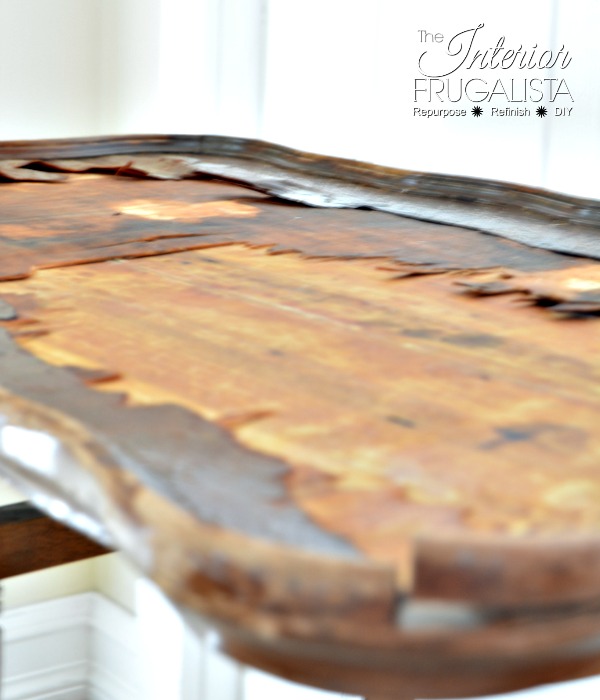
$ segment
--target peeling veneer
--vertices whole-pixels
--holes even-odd
[[[594,262],[479,233],[475,228],[521,238],[537,246],[598,252],[596,203],[511,186],[403,172],[318,157],[238,139],[149,138],[0,145],[0,153],[15,160],[2,170],[11,183],[0,187],[0,326],[0,449],[4,470],[49,513],[123,550],[190,615],[200,612],[222,628],[227,649],[241,658],[277,671],[277,658],[294,677],[323,682],[333,667],[364,676],[364,694],[378,693],[380,677],[392,675],[416,696],[430,696],[430,678],[442,679],[435,693],[449,696],[446,680],[454,673],[463,695],[498,692],[531,682],[588,673],[598,655],[600,554],[598,398],[600,321],[594,317],[598,276]],[[258,190],[321,205],[389,209],[462,226],[441,225],[377,211],[314,208],[267,196]],[[554,309],[589,314],[587,323],[561,324],[546,309],[551,301]],[[432,625],[421,622],[426,599],[438,600]],[[517,293],[536,300],[541,308],[515,304]]]
[[[103,543],[123,550],[143,571],[162,583],[175,599],[229,620],[242,616],[267,614],[271,608],[284,617],[327,609],[331,615],[364,616],[387,623],[391,619],[395,594],[392,572],[366,563],[346,542],[317,528],[293,505],[282,485],[287,465],[239,446],[224,430],[176,406],[124,407],[122,397],[90,390],[69,370],[48,366],[16,347],[4,330],[0,332],[3,384],[0,400],[0,460],[13,481],[53,516]],[[256,590],[249,600],[249,585]]]
[[[51,187],[38,183],[14,183],[0,188],[2,219],[0,226],[0,280],[23,279],[35,270],[109,260],[148,257],[176,252],[238,244],[264,247],[269,253],[296,251],[306,256],[336,259],[380,259],[380,265],[392,266],[398,276],[465,269],[505,268],[520,271],[532,271],[571,268],[586,264],[585,259],[557,254],[463,228],[422,222],[379,212],[315,208],[279,202],[263,195],[252,194],[241,186],[210,181],[185,181],[177,182],[118,178],[108,175],[74,175],[61,187]]]
[[[473,276],[469,279],[457,281],[467,292],[476,296],[490,296],[504,294],[516,294],[543,308],[548,308],[557,313],[581,318],[600,315],[600,265],[587,265],[574,270],[560,270],[549,272],[540,272],[534,275],[515,272],[491,272]]]
[[[44,405],[49,411],[70,417],[86,426],[94,443],[103,447],[115,467],[125,468],[150,487],[170,498],[207,523],[229,527],[247,534],[333,555],[356,556],[351,547],[313,526],[291,502],[283,487],[283,478],[288,468],[283,462],[251,452],[235,442],[225,430],[175,406],[147,407],[125,407],[121,396],[89,390],[67,370],[47,365],[16,347],[4,330],[0,332],[0,352],[2,356],[4,388],[25,399]],[[29,465],[22,459],[23,468],[39,472],[42,467]],[[57,446],[55,440],[38,431],[37,435]],[[51,460],[54,469],[56,463],[49,454],[41,460]],[[14,425],[10,430],[27,430]]]
[[[30,316],[46,334],[18,341],[44,361],[112,368],[120,378],[94,386],[127,394],[129,408],[121,407],[122,422],[135,404],[152,404],[157,424],[167,403],[175,403],[226,427],[251,451],[271,455],[288,467],[280,473],[292,502],[323,531],[336,534],[378,565],[391,567],[398,591],[426,590],[456,570],[456,560],[483,538],[516,577],[498,577],[498,587],[483,586],[477,595],[508,601],[524,597],[519,578],[536,561],[544,576],[552,577],[553,556],[563,562],[580,552],[577,542],[559,545],[569,532],[591,553],[598,520],[594,502],[581,487],[600,447],[594,429],[598,401],[588,391],[599,375],[593,351],[598,327],[572,329],[569,334],[542,310],[515,309],[510,299],[470,300],[454,293],[456,275],[419,276],[392,283],[389,269],[372,260],[307,259],[296,254],[274,256],[239,245],[144,259],[48,270],[21,282],[3,283],[18,310],[20,291]],[[445,531],[449,553],[436,575],[414,578],[415,560],[419,571],[427,571],[427,541]],[[190,470],[179,475],[177,463],[169,464],[167,479],[187,484],[186,493],[209,499],[200,510],[213,507],[213,493],[192,477],[195,457],[189,454]],[[577,585],[552,584],[547,596],[588,596],[595,585],[587,570]],[[476,582],[481,559],[470,554],[469,576]],[[561,507],[545,496],[558,490],[570,494]],[[243,487],[233,511],[238,518],[246,509]],[[568,353],[574,342],[583,351],[577,365]],[[173,485],[155,481],[156,491],[173,494]],[[563,471],[565,459],[572,463],[568,480]],[[245,480],[231,475],[231,488]],[[554,556],[541,555],[547,543]]]
[[[129,136],[61,141],[9,142],[0,145],[0,157],[23,160],[15,166],[11,162],[5,176],[18,178],[25,160],[58,169],[81,171],[82,165],[64,158],[102,158],[82,164],[84,169],[95,168],[168,179],[204,174],[244,183],[253,188],[290,200],[321,207],[364,207],[429,221],[466,227],[506,237],[529,245],[572,254],[600,258],[600,206],[596,200],[588,200],[533,188],[486,180],[400,170],[306,153],[264,142],[232,137],[211,136]],[[42,171],[39,180],[48,179],[58,174]],[[63,159],[53,165],[53,159]]]

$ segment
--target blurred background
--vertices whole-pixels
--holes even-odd
[[[399,0],[51,0],[0,0],[0,140],[52,138],[135,133],[214,133],[263,139],[300,149],[405,168],[507,180],[600,199],[600,80],[599,0],[503,0],[499,2],[427,0],[405,4]],[[312,700],[337,696],[289,684],[234,664],[219,654],[214,636],[192,637],[159,592],[115,554],[4,582],[4,700],[103,698],[164,698],[188,700]],[[565,78],[571,97],[558,99],[555,104],[573,109],[569,116],[557,116],[549,99],[532,105],[531,117],[492,117],[491,106],[514,107],[501,98],[482,103],[483,116],[473,117],[469,100],[454,104],[414,102],[419,57],[424,50],[441,51],[452,36],[483,23],[481,49],[492,47],[504,35],[507,47],[558,51],[563,45],[573,60],[565,70],[505,71],[507,77]],[[599,698],[600,679],[515,694],[513,698]],[[456,118],[415,117],[414,106],[464,108],[467,116]],[[5,485],[0,490],[2,503],[22,499]],[[423,42],[421,32],[444,35],[441,44]],[[475,76],[494,84],[499,72],[478,71]],[[548,107],[547,117],[535,116],[536,104]],[[458,71],[454,77],[467,79],[476,73]]]
[[[392,0],[55,0],[0,0],[0,140],[126,133],[218,133],[260,138],[302,149],[406,168],[509,180],[596,198],[600,197],[600,181],[592,168],[600,159],[600,91],[598,82],[600,5],[596,0],[507,0],[500,2],[424,0],[412,4]],[[424,49],[441,51],[452,35],[485,23],[477,38],[482,49],[494,46],[501,36],[506,37],[505,47],[557,51],[563,45],[573,60],[566,69],[459,71],[452,78],[485,78],[489,89],[496,79],[565,78],[572,97],[536,103],[548,107],[548,117],[491,117],[491,106],[508,106],[503,97],[480,103],[485,111],[481,118],[471,117],[469,100],[441,105],[436,99],[428,106],[469,108],[465,118],[418,118],[413,115],[418,58]],[[420,42],[420,30],[444,35],[440,45]],[[573,107],[570,116],[556,116],[554,106]]]

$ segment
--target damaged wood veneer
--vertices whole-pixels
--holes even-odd
[[[0,279],[16,279],[28,276],[33,270],[119,258],[133,258],[240,243],[267,248],[271,253],[297,251],[307,256],[340,259],[380,258],[395,262],[398,274],[407,274],[496,267],[525,271],[558,269],[585,264],[585,259],[557,254],[467,229],[417,221],[379,212],[314,208],[282,202],[235,185],[210,181],[152,181],[103,175],[73,175],[67,183],[57,187],[35,183],[16,183],[0,189],[2,224],[0,239]]]
[[[451,559],[434,576],[415,574],[417,552],[427,551],[426,541],[443,535],[444,547],[456,552],[488,542],[498,556],[506,537],[506,567],[516,548],[537,550],[536,566],[550,576],[553,556],[543,565],[545,543],[552,543],[557,560],[574,559],[570,574],[547,590],[548,599],[574,594],[571,576],[590,578],[576,566],[572,536],[582,536],[590,563],[590,542],[600,526],[593,465],[600,448],[594,427],[600,398],[588,391],[600,373],[593,349],[599,341],[597,324],[574,327],[566,338],[562,327],[538,309],[515,309],[509,298],[471,299],[454,293],[455,275],[430,275],[399,279],[375,261],[308,260],[296,254],[274,256],[239,245],[128,261],[114,261],[50,270],[3,286],[18,311],[23,297],[20,321],[7,321],[23,347],[48,363],[116,369],[120,378],[97,385],[98,390],[124,392],[130,404],[154,405],[154,413],[140,414],[137,431],[124,427],[135,445],[154,433],[144,416],[161,416],[166,404],[176,404],[225,426],[251,451],[279,459],[280,469],[273,477],[286,483],[294,503],[327,533],[336,533],[372,559],[392,569],[400,591],[445,587],[455,571]],[[182,470],[178,460],[168,460],[169,475],[159,489],[201,517],[199,506],[187,501],[201,493],[205,508],[214,509],[210,488],[220,483],[196,457],[204,438],[194,447],[182,449],[190,464]],[[497,577],[498,587],[476,588],[477,574],[464,572],[464,597],[507,602],[541,597],[537,583],[525,592],[514,560],[510,567],[518,578]],[[245,482],[241,474],[215,464],[224,492]],[[130,409],[96,399],[98,416],[111,409],[125,427]],[[268,492],[276,504],[273,514],[258,500],[256,510],[275,523],[282,493]],[[576,595],[589,596],[595,585],[592,578]],[[569,349],[575,341],[582,352],[576,363]],[[261,482],[249,460],[247,479]],[[171,424],[188,425],[183,411]],[[244,501],[230,510],[241,518]],[[565,459],[572,465],[565,476]],[[155,468],[166,459],[158,455]]]
[[[69,504],[71,521],[132,557],[177,603],[211,618],[224,632],[229,650],[276,672],[294,667],[294,677],[354,692],[387,692],[402,683],[416,695],[489,693],[584,674],[600,667],[593,641],[600,627],[597,605],[600,582],[599,437],[597,432],[600,322],[579,294],[594,294],[598,263],[467,229],[405,218],[384,212],[306,207],[249,190],[238,183],[205,179],[210,171],[231,179],[258,178],[256,188],[290,197],[303,169],[317,168],[314,191],[339,175],[367,177],[366,167],[306,156],[292,177],[239,160],[198,165],[198,155],[104,155],[93,161],[48,162],[55,144],[36,158],[12,165],[3,174],[58,177],[62,182],[16,182],[0,187],[1,442],[6,468],[32,495]],[[439,626],[429,633],[405,628],[400,610],[428,598],[489,611],[466,630]],[[42,434],[53,440],[53,460],[30,464],[13,437]],[[547,309],[550,299],[563,311],[586,315],[586,321],[558,321]],[[541,308],[515,303],[515,289],[536,296]],[[375,169],[369,187],[381,187],[393,174]],[[426,659],[435,659],[435,677],[452,680],[433,687]],[[249,154],[259,146],[216,140]],[[584,215],[564,201],[564,221]],[[12,144],[0,150],[16,159],[24,147]],[[156,146],[182,147],[183,140],[158,140]],[[140,146],[131,138],[119,143],[126,150]],[[598,233],[586,223],[587,243]]]
[[[176,135],[144,135],[29,142],[5,142],[0,145],[0,159],[22,159],[16,163],[9,161],[6,177],[23,178],[21,172],[29,170],[29,179],[61,179],[62,174],[42,172],[38,178],[29,167],[56,170],[76,171],[95,169],[168,179],[196,176],[211,176],[239,182],[258,190],[289,200],[322,207],[368,208],[422,220],[463,226],[512,239],[533,246],[567,253],[600,258],[600,244],[597,233],[600,222],[600,206],[597,201],[510,183],[402,170],[303,152],[269,143],[236,137]],[[73,159],[92,158],[80,164]]]
[[[581,318],[600,315],[600,264],[582,266],[577,269],[556,270],[551,272],[544,271],[534,274],[526,274],[510,271],[490,272],[473,275],[471,279],[457,281],[467,292],[475,296],[485,296],[505,294],[517,295],[542,308],[549,308],[553,312],[560,315]]]

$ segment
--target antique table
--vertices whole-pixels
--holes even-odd
[[[221,137],[145,137],[0,144],[0,469],[43,511],[107,547],[118,548],[161,587],[191,623],[207,618],[220,632],[224,650],[239,660],[298,681],[375,698],[453,697],[500,692],[600,672],[600,204],[513,185],[393,170],[302,153],[264,143]]]

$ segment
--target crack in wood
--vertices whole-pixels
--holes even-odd
[[[519,271],[530,271],[573,268],[589,263],[585,259],[557,254],[466,229],[425,223],[375,211],[318,209],[277,201],[265,196],[250,196],[239,186],[209,181],[198,182],[186,180],[177,183],[177,204],[173,204],[173,191],[171,182],[130,180],[123,183],[108,175],[74,175],[61,189],[63,193],[32,183],[17,183],[0,190],[3,217],[0,226],[0,280],[24,279],[35,270],[113,260],[140,258],[240,243],[252,247],[263,247],[272,255],[296,252],[308,258],[345,260],[370,259],[389,262],[399,277],[453,270],[503,268]],[[117,216],[111,215],[127,208],[127,202],[145,202],[143,210],[149,217],[123,213]],[[182,220],[175,218],[175,210],[188,212],[189,218]],[[64,191],[68,187],[69,199],[65,202]],[[37,212],[35,220],[30,215],[32,209]]]

